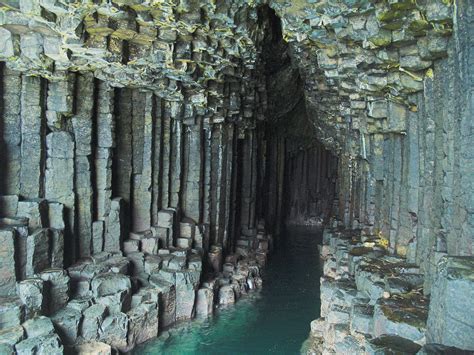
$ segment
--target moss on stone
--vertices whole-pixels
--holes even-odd
[[[351,255],[356,256],[360,256],[365,255],[373,251],[373,248],[367,247],[355,247],[348,253]]]

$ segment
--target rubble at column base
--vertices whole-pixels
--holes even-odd
[[[31,226],[34,214],[32,209],[30,219],[17,216],[2,219],[0,234],[2,238],[2,252],[15,258],[15,262],[1,267],[2,275],[12,274],[12,282],[4,287],[0,303],[0,354],[24,354],[39,353],[60,354],[64,352],[82,354],[106,354],[131,351],[135,346],[158,336],[160,332],[178,322],[194,318],[211,316],[215,308],[234,304],[242,295],[262,288],[261,268],[265,265],[268,253],[272,245],[272,236],[265,233],[263,223],[252,235],[238,237],[235,253],[224,256],[223,248],[218,245],[209,246],[205,225],[198,225],[188,219],[177,223],[176,213],[170,210],[160,211],[159,215],[168,215],[169,220],[159,219],[160,225],[139,233],[130,233],[130,239],[124,241],[122,249],[98,252],[64,269],[53,263],[58,255],[50,253],[57,242],[54,238],[46,238],[44,244],[29,243],[40,232],[49,237],[54,229],[46,227],[52,223],[47,218],[37,226]],[[26,243],[25,253],[21,254],[13,247],[23,238]],[[15,275],[21,269],[26,271],[15,284]],[[180,243],[187,247],[175,247]],[[117,247],[121,244],[117,238]]]
[[[424,277],[418,266],[407,263],[405,259],[388,254],[383,238],[365,236],[361,230],[343,230],[335,228],[326,228],[323,235],[323,243],[320,247],[320,254],[323,272],[321,278],[321,313],[319,318],[311,322],[310,335],[301,348],[303,354],[473,354],[469,339],[455,339],[462,348],[433,342],[438,327],[432,324],[434,318],[441,318],[446,305],[441,310],[430,308],[430,298],[423,293]],[[451,274],[457,273],[457,277],[451,276],[450,280],[460,278],[460,270],[464,270],[465,287],[474,290],[470,276],[466,274],[472,261],[471,257],[447,257],[445,263],[451,264]],[[436,295],[436,302],[447,301]],[[438,279],[443,278],[443,271],[439,271]],[[451,314],[452,318],[457,318],[458,314]],[[437,269],[442,270],[442,262]]]

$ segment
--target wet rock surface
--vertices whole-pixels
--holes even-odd
[[[167,227],[173,229],[179,226],[181,235],[191,241],[186,248],[179,247],[179,238],[175,239],[176,246],[160,244],[151,231],[130,234],[130,241],[137,241],[136,248],[129,249],[125,247],[123,253],[103,251],[82,259],[65,269],[51,268],[47,265],[37,264],[38,268],[32,276],[12,284],[13,290],[6,289],[0,305],[1,350],[7,353],[29,354],[38,353],[62,354],[65,350],[80,354],[111,354],[117,351],[126,352],[143,343],[158,336],[161,330],[183,320],[188,320],[196,316],[205,317],[212,315],[215,307],[236,302],[244,294],[261,287],[260,270],[264,265],[272,237],[260,228],[255,235],[242,237],[246,242],[245,255],[229,254],[224,268],[219,270],[203,270],[206,259],[206,250],[201,246],[197,249],[190,249],[199,228],[194,223],[184,222],[177,224],[173,213],[165,211]],[[6,238],[14,238],[14,229],[5,231]],[[8,265],[14,272],[19,263]],[[48,242],[43,241],[41,247],[48,249]],[[156,242],[152,249],[148,240]],[[59,223],[56,215],[54,223]],[[5,264],[5,272],[10,272]],[[46,218],[45,225],[51,222]]]
[[[438,313],[446,310],[445,306],[437,305],[437,302],[447,302],[443,297],[449,289],[440,285],[452,282],[460,282],[468,287],[472,273],[471,258],[455,257],[446,257],[440,260],[438,282],[442,284],[435,284],[430,297],[424,296],[419,268],[398,257],[389,255],[381,238],[367,236],[359,230],[342,230],[326,228],[324,235],[324,245],[320,247],[321,257],[325,265],[340,265],[337,269],[324,266],[321,281],[321,318],[314,320],[311,324],[311,334],[301,351],[308,354],[344,353],[384,354],[391,353],[418,354],[443,352],[462,353],[470,349],[469,340],[462,337],[470,333],[466,330],[443,340],[440,336],[449,331],[440,324],[446,324]],[[456,297],[470,303],[469,292],[456,293]],[[393,293],[394,279],[404,280],[404,288],[397,287]],[[355,264],[352,267],[353,272],[346,272],[344,265],[350,262]],[[454,311],[449,316],[455,323]],[[462,328],[451,325],[450,330]],[[470,320],[465,320],[464,326],[468,326]],[[445,344],[446,350],[442,347],[439,343]],[[357,259],[348,257],[357,255]],[[451,275],[448,282],[447,274]],[[449,302],[454,307],[455,302]]]
[[[334,215],[346,229],[336,238],[328,238],[320,252],[326,259],[321,287],[324,327],[324,344],[314,337],[313,344],[328,351],[353,353],[365,347],[366,338],[395,334],[423,345],[424,340],[474,351],[472,332],[472,294],[473,216],[472,111],[474,4],[468,0],[407,1],[331,0],[128,1],[8,0],[0,8],[0,279],[0,330],[14,328],[45,315],[53,319],[56,332],[1,343],[10,352],[58,352],[84,344],[80,351],[109,352],[107,344],[124,352],[155,334],[154,314],[158,312],[158,328],[211,312],[213,304],[230,304],[262,283],[259,273],[283,222],[320,225]],[[455,306],[456,290],[463,296]],[[143,335],[137,333],[139,327],[147,328]],[[386,348],[399,346],[390,340]]]

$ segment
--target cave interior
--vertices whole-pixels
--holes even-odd
[[[321,317],[313,321],[304,353],[375,353],[383,351],[429,354],[439,351],[474,351],[474,175],[473,152],[474,3],[469,0],[347,0],[329,1],[243,0],[75,1],[4,0],[0,9],[0,265],[0,352],[21,354],[72,351],[79,354],[127,352],[180,321],[213,314],[215,306],[235,303],[243,294],[262,287],[261,271],[290,226],[304,226],[322,233]]]

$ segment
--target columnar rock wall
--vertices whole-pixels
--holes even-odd
[[[474,284],[472,278],[473,262],[472,258],[457,256],[443,256],[438,267],[438,273],[433,283],[431,299],[423,294],[424,275],[420,267],[399,256],[390,255],[382,238],[375,238],[365,235],[359,230],[346,230],[339,228],[326,228],[323,234],[323,242],[320,248],[320,254],[323,261],[323,272],[321,278],[321,317],[311,322],[310,336],[301,349],[304,354],[383,354],[390,353],[413,354],[472,354],[474,343],[472,336],[472,320],[468,310],[472,308],[474,303],[472,296]]]
[[[177,287],[164,293],[183,301],[181,315],[186,318],[198,283],[193,262],[206,254],[213,271],[219,271],[224,257],[236,253],[259,260],[268,243],[263,228],[276,235],[284,217],[299,217],[303,213],[326,212],[335,202],[332,211],[345,227],[361,228],[364,235],[379,240],[388,252],[420,268],[425,296],[449,271],[444,255],[472,257],[473,248],[471,136],[472,128],[472,49],[474,5],[468,0],[411,1],[331,0],[312,1],[262,0],[203,1],[189,0],[126,1],[8,0],[0,9],[1,114],[0,129],[0,204],[2,251],[1,273],[6,281],[0,288],[1,295],[9,298],[2,310],[2,327],[16,326],[30,300],[35,304],[43,293],[40,278],[62,307],[73,296],[103,298],[106,309],[128,309],[130,294],[156,274]],[[326,179],[325,191],[314,198],[300,193],[292,177],[299,178],[312,167],[303,158],[315,150],[321,152],[315,162],[315,177]],[[112,328],[98,339],[112,344],[135,315],[111,318],[99,306],[90,311],[93,325],[98,313]],[[74,344],[76,335],[67,333],[62,318],[79,322],[90,305],[82,303],[57,318],[56,325],[64,344]],[[58,347],[57,336],[39,333],[47,347]],[[41,313],[33,306],[32,316],[64,312],[50,304]],[[433,296],[447,301],[451,290],[446,286]],[[7,338],[21,340],[19,327]],[[435,332],[438,341],[446,342],[445,332]],[[109,291],[107,284],[122,285],[120,290]],[[34,275],[33,285],[18,286]],[[329,174],[324,174],[324,161],[330,161]],[[70,278],[74,287],[65,293]]]
[[[257,208],[257,166],[262,166],[256,121],[262,121],[265,104],[265,86],[256,69],[260,65],[255,46],[267,20],[258,25],[256,10],[227,2],[216,6],[211,2],[202,8],[200,2],[175,4],[109,1],[80,4],[63,1],[10,1],[1,9],[0,32],[3,44],[0,53],[1,100],[0,141],[0,236],[1,242],[0,341],[1,353],[61,353],[68,348],[80,353],[128,351],[178,321],[212,314],[215,307],[234,303],[242,294],[261,287],[260,269],[272,244],[272,236],[266,234],[264,221]]]
[[[471,208],[474,195],[470,186],[473,175],[470,148],[472,125],[471,93],[472,89],[472,59],[473,4],[469,1],[436,1],[418,2],[398,1],[318,1],[314,3],[275,1],[270,4],[282,19],[284,37],[289,43],[292,59],[304,84],[305,117],[313,123],[315,137],[338,156],[338,193],[336,214],[346,227],[364,228],[366,233],[384,238],[390,251],[420,266],[425,276],[424,292],[429,295],[438,260],[445,254],[471,256],[473,251]],[[272,87],[267,87],[270,98]]]
[[[332,214],[337,182],[337,159],[327,150],[321,145],[318,145],[306,150],[290,153],[287,159],[287,172],[285,188],[286,223],[291,224],[299,224],[320,225],[328,221]]]

